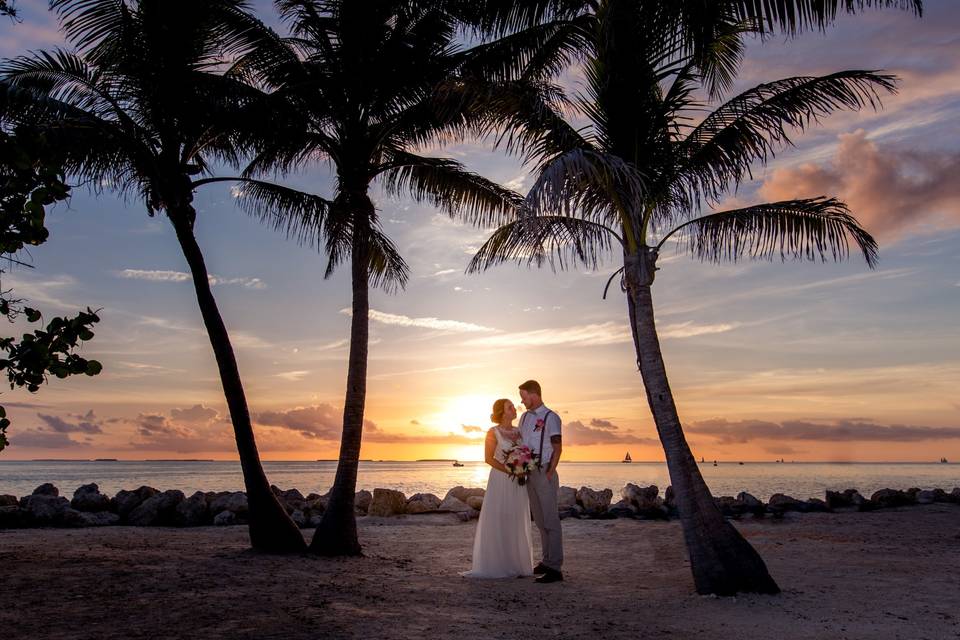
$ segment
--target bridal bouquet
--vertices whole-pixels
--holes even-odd
[[[517,444],[510,449],[504,451],[505,455],[504,465],[507,467],[510,473],[510,478],[516,481],[521,486],[525,484],[529,473],[533,470],[535,463],[534,457],[530,448],[525,445]]]

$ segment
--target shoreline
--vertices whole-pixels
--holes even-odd
[[[96,483],[80,485],[68,501],[52,483],[44,483],[27,496],[0,495],[0,529],[51,527],[75,528],[120,525],[185,527],[241,525],[248,523],[247,495],[242,491],[196,492],[189,496],[178,490],[163,491],[147,486],[118,491],[114,497],[101,493]],[[855,489],[825,492],[824,498],[798,499],[782,493],[773,494],[765,503],[746,491],[734,496],[714,496],[715,504],[727,518],[782,519],[786,513],[828,513],[840,511],[864,512],[890,508],[940,503],[960,505],[960,489],[922,489],[914,487],[904,490],[887,488],[876,491],[868,499]],[[662,495],[657,485],[641,486],[629,482],[617,493],[608,488],[597,490],[584,486],[578,488],[561,485],[558,498],[558,510],[561,518],[608,520],[618,519],[669,520],[678,516],[672,488],[667,486]],[[448,490],[443,498],[431,493],[418,493],[408,496],[398,490],[377,488],[372,491],[360,490],[354,496],[357,516],[390,517],[451,514],[463,523],[477,518],[483,505],[485,488],[456,486]],[[272,491],[300,529],[319,526],[329,496],[312,493],[305,496],[296,488],[284,490],[271,485]]]

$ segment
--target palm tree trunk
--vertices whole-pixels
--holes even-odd
[[[365,215],[360,214],[353,230],[351,264],[352,302],[351,334],[346,391],[343,416],[343,429],[337,471],[326,510],[310,544],[310,552],[328,556],[362,556],[362,549],[358,538],[355,508],[355,496],[364,418],[369,337],[369,263],[366,233]]]
[[[625,271],[629,311],[633,329],[639,367],[647,394],[648,401],[664,451],[685,538],[697,592],[701,594],[732,595],[739,592],[778,593],[779,589],[758,553],[721,514],[701,474],[684,436],[668,380],[656,330],[651,291],[657,255],[654,249],[644,247],[643,254],[625,256]]]
[[[299,552],[305,550],[306,546],[300,531],[272,492],[260,461],[247,404],[236,360],[229,337],[211,290],[208,274],[202,254],[193,232],[195,213],[190,204],[168,211],[184,255],[190,268],[201,313],[216,360],[235,435],[249,506],[249,533],[252,547],[256,550],[270,552]]]

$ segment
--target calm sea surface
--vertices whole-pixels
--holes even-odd
[[[855,488],[868,497],[873,491],[887,487],[901,489],[913,487],[951,489],[960,485],[960,464],[892,463],[720,463],[717,467],[708,462],[700,467],[714,495],[732,495],[745,490],[764,500],[774,493],[785,493],[798,498],[822,497],[826,489],[836,490]],[[68,498],[80,484],[96,482],[104,493],[113,494],[122,489],[131,489],[145,484],[162,490],[177,489],[189,494],[195,491],[243,490],[239,462],[152,462],[0,461],[0,494],[26,495],[43,482],[53,482]],[[485,486],[489,468],[483,462],[466,462],[463,467],[454,467],[448,462],[361,462],[358,489],[391,488],[407,493],[428,492],[442,496],[453,486]],[[559,470],[561,484],[575,487],[612,488],[616,494],[627,481],[643,485],[655,484],[663,491],[669,482],[665,465],[661,463],[562,462]],[[333,483],[336,462],[263,462],[270,482],[284,489],[295,487],[304,493],[325,493]]]

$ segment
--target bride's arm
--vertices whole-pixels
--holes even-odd
[[[495,458],[495,454],[498,440],[495,434],[491,428],[487,434],[485,442],[485,462],[493,468],[509,475],[509,469]]]

